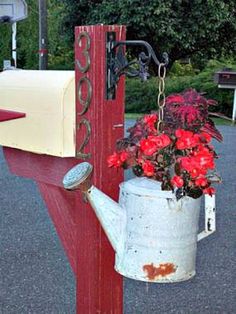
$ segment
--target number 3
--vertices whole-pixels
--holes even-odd
[[[86,73],[88,70],[90,66],[90,59],[89,52],[88,52],[90,48],[91,40],[89,34],[86,32],[81,32],[78,37],[78,44],[80,48],[82,45],[82,38],[84,37],[86,41],[85,46],[85,47],[82,52],[85,58],[85,62],[86,61],[84,66],[82,66],[79,60],[76,60],[76,63],[79,69],[82,73]]]

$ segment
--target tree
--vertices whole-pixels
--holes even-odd
[[[10,42],[11,36],[11,27],[7,24],[1,24],[0,22],[0,70],[3,66],[3,60],[10,60],[11,58],[11,40]]]
[[[64,5],[56,0],[48,0],[48,31],[49,43],[48,47],[49,51],[49,64],[50,68],[73,68],[73,45],[68,45],[63,37],[65,37],[61,27],[62,23],[61,19],[64,18]],[[18,61],[17,63],[19,68],[32,69],[38,69],[38,31],[38,1],[32,0],[27,0],[28,8],[28,18],[17,23],[17,57]],[[11,59],[11,24],[0,24],[0,70],[2,67],[3,59]]]
[[[149,42],[157,53],[167,51],[172,62],[181,58],[190,57],[198,61],[199,65],[204,64],[207,59],[225,56],[235,55],[236,49],[236,4],[235,0],[224,1],[220,0],[174,0],[170,1],[160,0],[156,1],[142,0],[122,0],[118,1],[108,0],[101,1],[69,0],[64,0],[66,11],[67,12],[64,21],[64,28],[70,41],[73,41],[73,30],[75,25],[86,25],[102,23],[105,24],[123,24],[127,25],[127,39],[141,39]]]

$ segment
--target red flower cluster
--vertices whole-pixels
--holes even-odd
[[[209,144],[211,140],[211,136],[204,132],[195,133],[184,129],[177,129],[172,136],[163,133],[159,135],[149,135],[145,138],[141,139],[136,145],[126,147],[123,151],[113,153],[108,159],[108,166],[117,168],[122,167],[126,168],[135,166],[139,167],[139,171],[145,176],[158,180],[166,180],[167,185],[169,184],[170,189],[179,188],[184,188],[186,192],[193,190],[197,190],[211,195],[215,192],[214,188],[210,187],[211,183],[207,177],[208,170],[213,170],[215,166],[214,160],[215,154],[212,148]],[[151,126],[156,120],[152,117],[148,116],[144,121]],[[171,178],[169,169],[171,168],[177,169]]]
[[[128,157],[128,153],[125,151],[121,151],[123,152],[117,153],[115,152],[107,158],[108,166],[109,167],[115,167],[117,168],[122,166],[127,159]]]
[[[178,176],[176,175],[171,179],[171,183],[174,187],[175,186],[179,188],[183,186],[184,185],[184,181],[181,176]]]
[[[192,152],[190,152],[188,156],[182,157],[179,158],[180,166],[183,172],[184,173],[188,173],[190,181],[190,183],[204,190],[202,192],[206,192],[209,191],[204,189],[209,187],[210,183],[206,176],[208,172],[208,170],[213,170],[215,166],[214,161],[214,153],[211,151],[206,147],[200,144],[199,143]],[[214,190],[211,190],[211,194],[212,192]]]
[[[148,136],[147,139],[142,139],[139,144],[140,146],[141,151],[147,156],[150,156],[157,152],[158,150],[162,149],[167,146],[171,143],[171,141],[168,135],[164,134],[160,134],[162,135],[154,136]]]
[[[145,176],[149,177],[153,177],[155,173],[155,168],[153,164],[152,165],[151,161],[147,160],[142,162],[141,161],[142,169],[143,171]]]
[[[186,131],[181,129],[177,129],[179,130],[176,130],[175,134],[177,138],[176,147],[181,150],[186,149],[192,148],[196,146],[199,142],[199,135],[194,133],[190,131]]]
[[[117,151],[108,157],[108,166],[118,168],[122,167],[126,169],[131,167],[137,176],[145,176],[162,182],[162,189],[176,191],[176,195],[187,195],[194,198],[198,198],[204,193],[211,195],[215,193],[215,189],[211,186],[210,175],[216,166],[214,161],[217,156],[211,144],[212,137],[221,140],[222,138],[219,132],[215,129],[214,124],[211,120],[204,118],[204,112],[207,112],[207,106],[214,102],[208,101],[194,90],[190,90],[182,94],[171,95],[167,98],[164,116],[166,120],[161,134],[157,129],[158,114],[149,114],[138,120],[134,126],[127,131],[131,134],[127,137],[117,142]]]

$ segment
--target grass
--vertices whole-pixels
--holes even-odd
[[[135,113],[125,113],[125,118],[128,119],[135,119],[135,120],[143,116],[143,114]]]
[[[216,125],[225,125],[232,126],[236,126],[235,122],[233,125],[232,120],[228,120],[220,118],[212,118],[212,119]]]
[[[235,124],[233,125],[231,120],[227,120],[220,118],[212,118],[212,119],[216,125],[221,125],[236,126]],[[143,114],[135,113],[126,113],[125,116],[126,119],[131,119],[135,120],[143,116]]]

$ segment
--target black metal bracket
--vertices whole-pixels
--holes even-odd
[[[141,81],[146,81],[150,75],[148,71],[149,64],[152,58],[156,65],[159,66],[161,62],[158,59],[151,45],[147,41],[138,40],[116,41],[116,36],[115,32],[108,32],[106,38],[106,60],[107,64],[106,73],[106,95],[107,99],[114,99],[116,92],[116,87],[118,83],[121,76],[125,75],[129,77],[140,77]],[[125,45],[134,46],[141,46],[146,48],[147,54],[144,52],[139,53],[138,59],[133,60],[129,62],[126,57],[124,47]],[[167,65],[169,61],[168,54],[163,52],[163,64]]]

